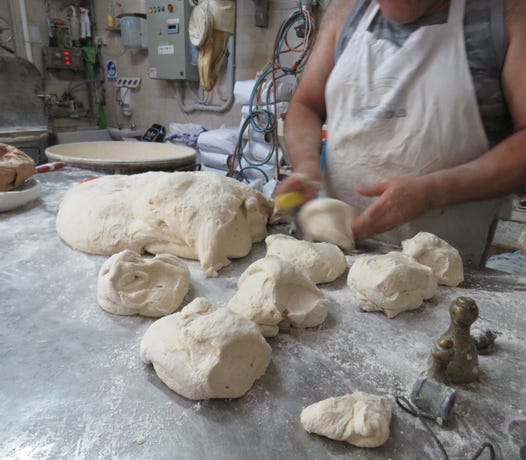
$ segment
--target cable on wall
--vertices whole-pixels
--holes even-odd
[[[241,127],[235,151],[230,166],[229,175],[241,181],[250,182],[246,171],[257,171],[267,183],[269,178],[262,166],[267,165],[274,157],[277,178],[279,174],[279,154],[277,129],[278,111],[277,105],[278,99],[278,82],[287,77],[292,77],[296,83],[303,71],[313,45],[315,25],[312,13],[305,9],[299,9],[290,14],[286,20],[282,23],[275,39],[273,52],[271,58],[262,70],[257,78],[252,91],[249,103],[249,112]],[[250,130],[259,133],[269,141],[271,148],[263,159],[257,160],[245,154],[245,149],[249,143],[244,134]]]

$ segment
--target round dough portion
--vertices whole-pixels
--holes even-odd
[[[197,298],[180,311],[155,321],[146,332],[140,344],[140,355],[143,362],[152,364],[158,376],[169,388],[188,399],[197,400],[216,398],[237,398],[243,396],[266,370],[270,362],[271,349],[255,324],[223,307],[216,307],[203,298]]]
[[[383,311],[390,319],[404,311],[416,309],[422,304],[424,299],[428,299],[434,296],[437,290],[437,281],[431,269],[425,265],[419,263],[412,258],[399,252],[392,252],[383,255],[364,256],[357,259],[350,269],[348,274],[347,283],[358,302],[361,309],[367,311]]]
[[[169,254],[160,254],[152,258],[144,258],[134,251],[125,250],[110,257],[102,266],[99,273],[97,290],[98,302],[103,309],[111,313],[123,315],[131,315],[138,314],[150,317],[159,317],[173,313],[179,308],[190,287],[190,272],[186,264],[177,257]]]
[[[287,235],[270,235],[265,240],[267,247],[266,256],[273,255],[288,261],[298,269],[306,273],[311,280],[316,284],[329,282],[333,281],[343,274],[347,266],[345,256],[341,250],[335,244],[322,242],[316,243],[300,240]]]
[[[256,323],[265,337],[271,337],[277,335],[280,326],[291,326],[300,328],[313,327],[317,326],[323,322],[327,315],[329,302],[324,295],[309,278],[287,261],[275,256],[269,256],[258,260],[249,266],[241,276],[238,282],[238,290],[227,305],[230,310]]]
[[[359,447],[373,448],[380,446],[386,442],[390,435],[390,423],[392,414],[391,405],[386,398],[361,392],[354,393],[338,397],[332,397],[306,407],[301,413],[300,420],[306,431],[340,441],[344,441]]]
[[[461,283],[464,279],[463,261],[458,250],[442,239],[431,233],[425,232],[420,232],[412,238],[402,241],[403,253],[415,259],[420,263],[430,267],[437,278],[439,284],[454,287]]]
[[[166,253],[200,261],[203,270],[207,276],[218,276],[217,270],[229,264],[229,258],[245,257],[250,251],[253,243],[261,241],[267,236],[266,225],[273,211],[273,202],[260,193],[233,179],[209,172],[150,172],[142,174],[106,176],[76,185],[66,193],[60,205],[56,223],[58,234],[65,242],[74,248],[85,252],[103,255],[111,255],[128,248],[139,253],[146,251],[153,254]]]
[[[356,215],[354,208],[342,201],[331,198],[318,198],[310,201],[303,205],[297,215],[297,220],[300,227],[306,240],[326,242],[335,244],[345,250],[350,250],[354,249],[355,245],[352,229],[352,223]]]

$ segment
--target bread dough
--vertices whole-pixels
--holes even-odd
[[[160,254],[152,258],[144,258],[134,251],[125,250],[112,256],[102,265],[98,279],[98,302],[103,309],[111,313],[126,315],[138,314],[151,317],[158,317],[170,314],[179,308],[190,287],[190,272],[186,264],[174,255]]]
[[[0,143],[0,192],[9,191],[14,189],[22,185],[26,179],[36,173],[36,169],[34,161],[25,153],[13,146],[6,144]]]
[[[255,324],[223,307],[216,307],[203,298],[197,298],[180,311],[155,321],[146,332],[140,344],[140,356],[144,363],[152,363],[158,376],[169,388],[188,399],[197,400],[215,398],[237,398],[243,396],[252,386],[255,380],[264,374],[270,362],[271,349]]]
[[[354,208],[342,201],[330,198],[318,198],[310,201],[303,205],[298,213],[297,218],[299,226],[303,233],[305,239],[312,241],[321,241],[335,244],[345,250],[352,250],[355,246],[352,230],[352,223],[356,215]]]
[[[442,239],[431,233],[425,232],[420,232],[412,238],[402,241],[403,253],[413,258],[422,264],[429,266],[438,280],[438,284],[454,287],[461,283],[464,279],[463,261],[458,250]]]
[[[300,328],[317,326],[325,320],[327,314],[329,302],[324,295],[309,278],[287,261],[275,256],[269,256],[258,260],[249,266],[241,276],[238,282],[238,290],[227,306],[230,310],[255,322],[265,337],[271,337],[277,335],[280,326],[289,325]]]
[[[360,308],[366,311],[383,311],[390,319],[404,311],[416,309],[421,305],[424,299],[428,299],[434,296],[437,290],[437,281],[431,269],[425,265],[419,263],[412,258],[399,252],[391,252],[384,255],[365,256],[358,258],[350,268],[347,281],[348,285],[359,303]]]
[[[339,441],[344,441],[359,447],[378,447],[386,442],[390,434],[389,428],[392,412],[390,403],[386,398],[361,392],[354,393],[338,397],[329,398],[304,408],[300,417],[303,427],[309,432],[318,434]]]
[[[253,242],[262,241],[266,235],[266,224],[273,211],[273,203],[260,193],[233,179],[209,172],[149,172],[143,174],[106,176],[76,185],[67,192],[61,203],[57,217],[57,230],[60,237],[68,244],[76,249],[93,254],[111,255],[126,249],[141,253],[145,251],[155,254],[164,253],[174,254],[186,258],[199,260],[206,276],[217,276],[217,270],[229,264],[229,258],[243,257],[249,253]]]
[[[345,256],[341,250],[335,245],[331,243],[313,243],[308,241],[298,240],[292,236],[278,234],[280,235],[270,235],[265,240],[267,247],[266,256],[274,255],[290,262],[298,269],[302,270],[315,284],[329,282],[333,281],[343,274],[347,267]]]

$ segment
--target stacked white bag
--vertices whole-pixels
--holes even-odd
[[[218,129],[212,130],[202,133],[199,137],[197,145],[198,147],[198,161],[201,165],[202,170],[212,171],[220,173],[224,175],[228,172],[228,157],[234,153],[240,130],[236,127],[223,127]]]

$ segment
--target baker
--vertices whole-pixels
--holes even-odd
[[[478,264],[482,261],[498,206],[498,198],[526,187],[526,3],[521,0],[333,0],[325,12],[314,48],[288,110],[285,127],[286,146],[291,156],[294,174],[279,186],[277,193],[300,191],[305,201],[312,199],[317,191],[315,185],[323,179],[328,194],[354,206],[360,213],[352,225],[356,240],[372,237],[396,244],[420,231],[431,231],[460,250],[466,263]],[[328,134],[324,175],[320,174],[321,127],[326,122]]]

